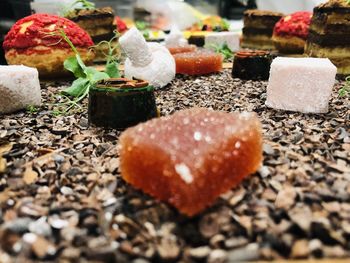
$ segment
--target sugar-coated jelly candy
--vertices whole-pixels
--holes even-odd
[[[193,52],[197,50],[197,47],[194,45],[186,45],[182,46],[167,46],[167,47],[170,52],[170,53],[174,55],[175,54],[189,52]]]
[[[213,111],[201,108],[195,108],[181,111],[169,116],[151,120],[128,129],[121,135],[119,145],[120,149],[120,164],[121,174],[125,181],[158,199],[169,203],[178,209],[181,213],[192,216],[200,212],[215,201],[218,196],[240,183],[244,178],[253,173],[259,168],[262,160],[262,142],[261,125],[255,113],[229,113]]]
[[[175,60],[176,64],[176,73],[180,74],[195,75],[200,75],[212,73],[216,72],[220,72],[222,69],[223,58],[221,54],[216,53],[208,51],[196,51],[194,52],[179,53],[174,55]]]

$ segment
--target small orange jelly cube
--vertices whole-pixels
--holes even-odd
[[[239,184],[243,179],[257,170],[262,162],[262,142],[261,125],[255,113],[232,113],[218,112],[200,108],[197,108],[178,112],[170,116],[151,120],[128,129],[121,135],[119,144],[120,148],[120,164],[121,174],[126,182],[160,200],[168,202],[184,214],[192,216],[200,212],[215,201],[217,197]]]
[[[202,75],[216,72],[220,72],[222,69],[223,59],[223,55],[219,54],[213,52],[201,50],[202,51],[188,52],[184,53],[180,53],[173,55],[175,59],[176,65],[176,73],[180,74],[195,75]]]
[[[167,46],[167,47],[171,54],[183,53],[188,52],[193,52],[197,50],[197,47],[194,45],[187,45],[183,46]]]

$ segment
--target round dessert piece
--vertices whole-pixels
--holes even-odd
[[[53,15],[43,14],[35,14],[24,18],[16,22],[6,36],[3,45],[5,52],[5,57],[9,65],[25,65],[31,67],[37,68],[41,77],[52,77],[66,75],[67,73],[63,67],[63,63],[67,58],[75,55],[68,43],[58,34],[59,30],[63,30],[76,48],[83,60],[87,64],[92,63],[95,54],[88,49],[93,43],[89,35],[75,23],[67,19]]]
[[[200,51],[181,53],[175,54],[174,56],[176,64],[176,73],[180,74],[195,75],[200,75],[212,73],[216,72],[220,72],[222,69],[223,55],[208,51],[204,51]]]
[[[304,48],[309,31],[310,23],[311,23],[312,13],[304,11],[302,12],[297,12],[282,18],[279,22],[275,25],[272,39],[273,39],[276,48],[279,52],[284,53],[300,54],[304,53]]]
[[[148,82],[141,80],[133,80],[122,78],[115,78],[102,81],[95,86],[90,88],[89,95],[88,113],[89,123],[95,126],[100,127],[120,129],[122,130],[158,116],[154,92],[154,87],[149,85]]]
[[[189,52],[193,52],[197,50],[197,47],[194,45],[186,45],[182,46],[167,46],[167,50],[168,49],[170,53],[174,55],[175,54]]]
[[[267,51],[257,50],[245,50],[236,53],[234,60],[232,72],[233,77],[242,79],[247,80],[267,80],[269,77],[270,68],[272,61],[273,57],[271,53]]]

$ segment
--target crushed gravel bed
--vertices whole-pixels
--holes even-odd
[[[339,98],[337,92],[342,83],[337,83],[331,100],[329,113],[317,115],[278,111],[265,107],[267,82],[242,81],[231,77],[229,69],[219,74],[197,77],[178,77],[167,87],[156,92],[157,104],[163,116],[185,108],[203,107],[230,112],[237,111],[256,111],[263,125],[264,141],[264,162],[259,172],[249,177],[238,187],[220,197],[214,205],[196,217],[187,218],[168,205],[157,201],[128,185],[122,180],[118,170],[119,163],[117,147],[119,131],[88,127],[85,100],[82,111],[70,116],[52,116],[51,109],[59,90],[65,87],[65,83],[47,83],[42,85],[44,104],[39,108],[0,117],[0,185],[0,262],[28,262],[61,260],[60,262],[130,262],[138,263],[161,262],[230,262],[272,259],[333,258],[350,258],[350,98]]]

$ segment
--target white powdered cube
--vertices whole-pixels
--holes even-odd
[[[337,69],[328,58],[291,58],[277,57],[271,64],[270,76],[267,91],[267,95],[266,106],[277,109],[295,111],[305,113],[324,113],[328,112],[328,106],[335,80]]]
[[[230,49],[231,51],[235,52],[239,50],[240,48],[240,34],[236,32],[215,32],[209,34],[205,36],[205,47],[209,49],[216,49],[212,46],[220,46],[226,43]]]
[[[25,109],[28,105],[39,106],[41,103],[41,91],[38,73],[37,69],[29,67],[17,65],[10,66],[0,66],[0,114],[9,113],[22,109]]]

